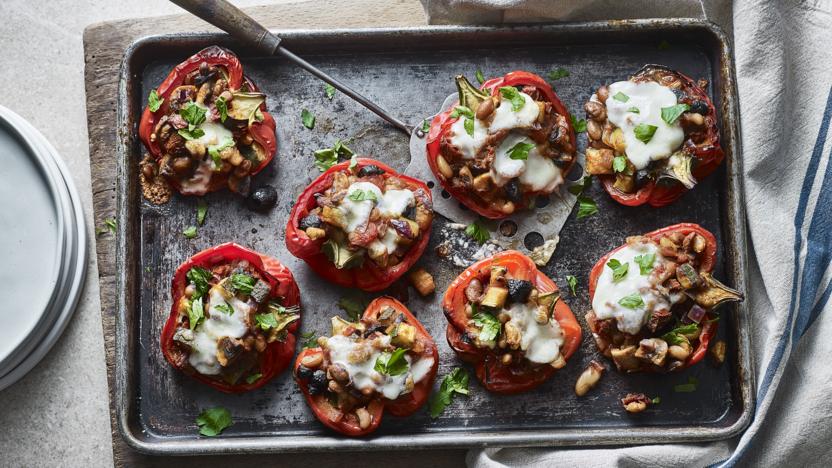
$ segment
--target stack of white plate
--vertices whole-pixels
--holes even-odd
[[[22,118],[5,107],[0,106],[0,390],[9,386],[29,372],[47,353],[59,338],[72,316],[80,296],[86,271],[87,237],[80,199],[67,168],[54,148],[43,135]]]

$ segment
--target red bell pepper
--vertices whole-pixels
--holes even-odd
[[[433,364],[426,377],[415,384],[412,391],[394,400],[388,400],[378,396],[367,404],[367,409],[371,416],[371,424],[366,428],[362,429],[353,413],[344,413],[334,406],[324,393],[312,395],[309,390],[307,382],[299,378],[297,373],[305,356],[323,353],[321,348],[306,348],[297,358],[294,365],[295,379],[307,402],[319,421],[331,429],[348,436],[364,436],[376,430],[381,422],[385,410],[398,417],[406,417],[414,413],[427,402],[435,379],[438,367],[438,350],[430,334],[406,306],[392,297],[383,296],[376,299],[369,304],[362,316],[362,320],[374,321],[380,311],[389,306],[404,315],[406,323],[416,328],[416,339],[426,345],[420,358],[433,358]]]
[[[173,338],[177,328],[183,323],[177,308],[188,284],[187,273],[194,267],[201,267],[209,270],[216,265],[237,260],[247,260],[271,286],[271,297],[279,300],[283,307],[300,306],[300,293],[291,271],[277,260],[234,243],[225,243],[204,250],[193,256],[178,267],[173,278],[171,292],[173,302],[170,314],[162,330],[160,340],[162,353],[171,365],[197,380],[225,393],[238,393],[260,388],[288,367],[294,354],[298,321],[293,322],[286,327],[287,334],[284,341],[275,341],[267,345],[265,351],[259,354],[259,372],[262,376],[254,382],[233,384],[201,374],[186,364],[182,365],[181,350],[176,349]]]
[[[694,223],[682,223],[662,228],[648,233],[643,236],[658,242],[662,237],[674,232],[678,232],[686,236],[691,233],[697,233],[706,239],[706,246],[700,258],[699,272],[709,273],[713,270],[716,260],[716,239],[711,232]],[[699,336],[699,344],[687,359],[683,368],[688,367],[698,362],[705,356],[710,341],[718,329],[718,322],[710,320],[714,317],[709,313],[703,321],[703,326]],[[609,258],[628,244],[624,244],[609,252],[598,260],[591,270],[589,280],[589,289],[590,303],[592,303],[598,280]]]
[[[720,142],[716,110],[705,90],[701,88],[689,77],[676,71],[656,65],[647,65],[632,77],[633,81],[649,81],[649,75],[657,71],[671,75],[681,82],[680,91],[687,95],[678,102],[689,104],[698,100],[705,102],[709,111],[704,117],[705,121],[704,130],[695,134],[699,144],[695,143],[691,135],[687,135],[683,145],[683,150],[694,158],[691,173],[697,181],[701,181],[715,170],[723,160],[724,154]],[[628,206],[638,206],[646,203],[655,207],[669,205],[689,190],[677,180],[663,179],[659,181],[649,181],[633,193],[626,193],[614,187],[615,175],[602,175],[598,176],[609,195],[620,204]]]
[[[536,290],[545,293],[558,291],[557,285],[536,267],[532,260],[518,251],[504,251],[471,265],[452,282],[445,295],[442,304],[444,313],[449,322],[446,332],[448,341],[451,347],[464,361],[474,364],[477,377],[488,391],[504,394],[513,394],[529,390],[541,384],[551,377],[558,370],[550,365],[539,365],[533,366],[523,363],[503,364],[498,353],[491,349],[478,347],[466,339],[466,329],[469,320],[465,311],[467,302],[465,291],[471,281],[476,278],[487,284],[492,266],[503,266],[507,268],[509,278],[531,281]],[[578,347],[582,336],[581,327],[567,304],[562,300],[556,300],[553,315],[565,336],[560,352],[564,359],[568,360]]]
[[[492,219],[505,218],[506,214],[496,209],[481,205],[475,200],[466,191],[453,186],[441,176],[437,164],[437,158],[440,154],[440,144],[443,136],[449,132],[451,126],[459,119],[450,117],[455,106],[451,106],[451,108],[435,116],[432,120],[427,140],[427,155],[429,165],[436,178],[442,185],[444,189],[467,207],[484,217]],[[485,82],[480,86],[480,90],[489,90],[492,96],[499,96],[499,87],[518,86],[532,86],[538,89],[553,106],[557,113],[568,117],[570,113],[549,84],[541,76],[525,71],[513,71],[502,77],[493,78]],[[575,132],[570,119],[568,119],[569,137],[571,142],[576,142]],[[563,174],[567,174],[576,160],[572,160],[567,167],[563,168]]]
[[[344,287],[356,287],[366,291],[379,291],[386,288],[408,271],[413,264],[421,257],[429,241],[429,230],[424,230],[417,241],[412,244],[400,263],[388,268],[382,268],[366,258],[361,267],[349,269],[338,269],[321,250],[325,239],[310,239],[304,230],[299,227],[300,221],[317,206],[315,195],[331,188],[335,172],[349,171],[350,161],[346,161],[333,166],[318,177],[301,193],[290,214],[286,230],[286,246],[293,255],[303,260],[318,274],[327,280]],[[429,188],[421,181],[398,173],[388,166],[372,159],[360,158],[357,162],[356,171],[367,165],[377,166],[385,171],[384,178],[395,177],[405,183],[408,188],[413,191],[421,190],[428,199],[432,201]]]
[[[156,89],[157,95],[164,100],[161,106],[154,112],[146,107],[142,115],[139,125],[139,136],[145,146],[154,158],[158,161],[163,157],[162,151],[157,142],[152,140],[151,136],[159,119],[163,116],[168,114],[171,93],[178,87],[182,85],[186,77],[191,73],[199,69],[201,63],[205,62],[210,66],[218,66],[224,69],[230,91],[238,91],[244,89],[253,92],[257,92],[258,88],[243,72],[241,63],[235,54],[227,49],[216,46],[208,46],[175,67],[166,78]],[[249,132],[252,138],[264,148],[267,158],[250,171],[252,175],[256,174],[266,167],[273,158],[277,150],[276,135],[276,125],[273,117],[266,110],[265,102],[260,108],[264,120],[252,122],[249,126]],[[212,177],[211,183],[207,191],[215,191],[225,186],[226,182],[223,177]],[[180,190],[179,184],[172,180],[174,188]]]

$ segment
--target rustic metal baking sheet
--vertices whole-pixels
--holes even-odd
[[[277,257],[293,270],[302,291],[303,313],[302,331],[325,332],[339,297],[357,295],[322,281],[284,248],[284,226],[295,196],[320,173],[312,165],[312,151],[349,138],[354,151],[373,156],[403,171],[409,162],[408,138],[342,95],[326,100],[323,84],[281,59],[253,55],[222,35],[174,35],[143,38],[126,50],[118,100],[120,144],[113,156],[119,159],[118,202],[118,307],[116,333],[116,409],[121,435],[136,449],[151,453],[181,454],[490,446],[534,446],[654,443],[714,440],[736,435],[748,425],[754,401],[747,329],[748,313],[745,305],[724,307],[718,338],[728,341],[727,361],[719,368],[704,363],[679,374],[625,376],[611,370],[588,396],[578,399],[572,390],[577,376],[597,353],[582,316],[588,308],[587,273],[597,258],[630,236],[682,221],[698,222],[715,233],[719,243],[717,276],[742,290],[746,287],[744,216],[741,188],[736,93],[731,57],[725,35],[708,23],[695,20],[646,20],[548,25],[280,32],[287,46],[334,76],[344,80],[414,126],[433,113],[454,87],[452,77],[459,72],[472,77],[479,67],[488,78],[519,68],[542,74],[562,66],[572,75],[555,83],[556,91],[571,111],[582,117],[582,105],[598,84],[623,79],[646,63],[660,63],[711,82],[710,92],[720,113],[726,160],[717,172],[671,206],[660,209],[623,207],[612,202],[595,183],[589,194],[598,202],[600,214],[579,221],[573,212],[562,231],[557,251],[545,270],[565,291],[567,274],[578,276],[578,297],[564,296],[584,328],[584,343],[565,368],[537,390],[510,397],[487,394],[472,376],[470,397],[457,398],[438,420],[431,420],[424,409],[408,419],[387,416],[374,436],[349,440],[324,429],[313,416],[287,372],[256,392],[239,395],[223,395],[173,370],[160,354],[158,335],[171,306],[170,281],[176,266],[201,249],[231,240]],[[158,208],[141,199],[137,171],[143,153],[136,126],[146,97],[175,64],[205,46],[216,43],[231,47],[241,56],[245,71],[268,94],[268,107],[278,123],[278,156],[256,182],[277,187],[279,204],[267,215],[248,211],[240,199],[226,192],[208,195],[208,218],[195,240],[183,238],[182,229],[195,223],[196,199],[179,197]],[[420,262],[435,276],[439,294],[423,300],[410,290],[408,305],[426,326],[440,346],[440,377],[460,364],[443,336],[446,323],[438,303],[443,291],[462,268],[435,256],[434,247],[454,234],[443,218],[434,223],[431,245]],[[230,409],[235,423],[219,438],[199,438],[194,420],[203,408],[220,405]],[[636,416],[623,412],[618,398],[631,391],[661,397],[661,403]],[[700,381],[695,393],[674,393],[673,387],[692,376]],[[304,107],[318,116],[314,130],[304,129],[299,115]],[[580,135],[581,150],[587,141]]]

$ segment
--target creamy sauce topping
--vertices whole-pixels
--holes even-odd
[[[653,310],[668,309],[676,302],[681,299],[681,294],[669,299],[656,289],[655,267],[664,261],[655,244],[651,242],[640,242],[625,247],[613,254],[609,259],[615,259],[622,263],[629,263],[627,274],[617,282],[613,282],[613,270],[605,265],[602,272],[599,276],[592,303],[592,307],[598,319],[609,319],[614,318],[620,331],[631,334],[637,334],[647,321]],[[654,270],[648,275],[641,275],[638,263],[634,260],[636,256],[655,254]],[[634,293],[638,293],[644,303],[644,307],[630,308],[618,304],[621,299]]]
[[[406,392],[405,383],[409,375],[415,384],[426,376],[433,364],[433,359],[428,357],[421,358],[416,363],[412,363],[411,357],[406,354],[405,359],[408,364],[408,371],[395,377],[378,373],[374,369],[376,361],[382,353],[373,347],[370,341],[358,342],[342,335],[338,335],[328,339],[327,346],[330,361],[343,367],[348,373],[355,388],[361,390],[369,387],[382,394],[385,398],[393,400]],[[360,347],[364,347],[371,351],[368,359],[359,363],[350,363],[349,358],[350,352]],[[385,335],[378,338],[385,346],[390,344],[390,337]]]
[[[407,208],[415,203],[415,198],[413,192],[407,189],[401,190],[392,189],[383,194],[376,184],[368,182],[354,182],[347,190],[347,194],[341,202],[340,207],[347,220],[346,232],[350,233],[360,226],[366,225],[369,220],[372,209],[377,206],[382,215],[394,218],[400,216]],[[358,201],[350,199],[351,195],[361,191],[365,194],[372,193],[371,198]]]
[[[215,286],[209,292],[209,299],[208,317],[196,327],[189,357],[189,363],[200,373],[206,375],[218,375],[222,368],[217,359],[218,342],[222,337],[239,338],[245,335],[248,330],[247,321],[251,306],[233,296],[227,300],[219,286]],[[228,314],[215,307],[226,303],[234,309],[233,314]]]
[[[536,306],[525,304],[514,304],[504,312],[511,317],[507,324],[514,324],[521,332],[520,348],[524,351],[525,358],[532,362],[544,364],[553,362],[558,358],[564,339],[563,333],[557,321],[550,318],[546,324],[540,324],[534,319],[537,311]]]
[[[543,191],[550,192],[563,182],[561,172],[551,159],[543,157],[535,146],[529,152],[526,160],[518,159],[511,159],[510,154],[511,149],[519,143],[535,144],[529,137],[516,133],[510,133],[498,146],[495,151],[495,157],[491,171],[493,179],[498,186],[502,186],[517,177],[522,185],[532,191]]]
[[[674,106],[678,103],[676,96],[670,89],[655,82],[636,83],[629,81],[615,82],[609,86],[609,96],[606,101],[608,120],[623,131],[627,157],[637,169],[644,169],[650,161],[668,158],[673,152],[679,148],[684,140],[684,133],[678,121],[669,126],[661,117],[661,108]],[[647,144],[637,138],[634,129],[641,124],[651,125],[658,128]],[[624,102],[614,98],[620,92],[630,98]],[[633,108],[638,109],[638,113],[632,111]]]

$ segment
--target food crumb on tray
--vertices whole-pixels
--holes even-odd
[[[440,231],[442,241],[437,247],[437,254],[441,257],[445,258],[450,261],[456,266],[465,268],[475,262],[491,256],[496,253],[505,250],[491,240],[487,241],[481,245],[476,241],[465,234],[466,225],[457,223],[447,223],[446,228]]]

